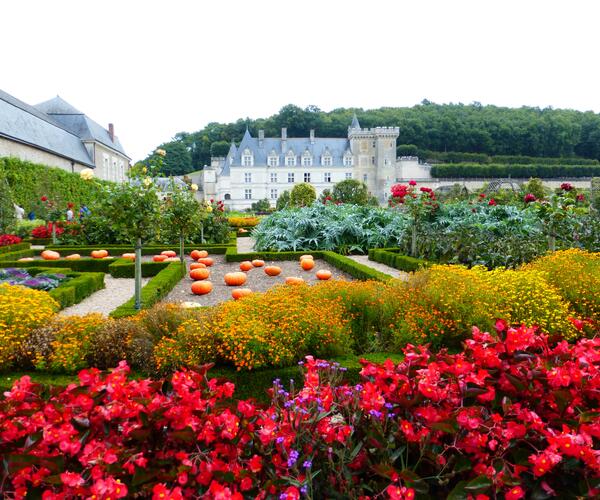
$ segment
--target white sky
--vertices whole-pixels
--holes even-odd
[[[150,0],[4,0],[0,6],[0,88],[31,105],[59,95],[105,127],[112,121],[127,153],[136,161],[179,131],[197,131],[211,121],[228,122],[242,117],[268,117],[290,102],[303,107],[312,103],[324,110],[345,107],[411,106],[426,98],[437,103],[478,101],[484,104],[570,108],[600,112],[600,36],[600,3],[593,0],[538,1],[532,0],[416,0],[406,1],[268,0],[158,1]]]

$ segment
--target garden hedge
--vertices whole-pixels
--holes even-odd
[[[47,245],[44,249],[57,251],[65,255],[72,253],[78,253],[83,256],[88,255],[94,250],[104,249],[108,251],[111,256],[119,257],[124,253],[133,253],[135,248],[131,245],[86,245],[82,246],[70,245]],[[206,250],[210,253],[217,254],[224,254],[228,247],[232,245],[231,241],[230,243],[217,245],[207,244],[185,244],[185,250],[187,254],[194,249],[202,249]],[[142,247],[142,255],[154,255],[166,250],[171,250],[179,253],[179,245],[165,245],[149,244]],[[37,252],[41,253],[42,249]]]
[[[527,164],[488,164],[466,163],[457,163],[453,164],[441,164],[432,166],[430,175],[434,178],[495,178],[500,177],[504,178],[508,177],[519,178],[564,178],[591,177],[600,175],[600,165],[559,165]]]
[[[546,165],[600,165],[600,161],[596,159],[561,157],[537,157],[518,155],[498,155],[492,156],[482,153],[448,152],[424,151],[423,154],[426,159],[430,161],[435,161],[443,163],[454,163],[503,164],[527,165],[531,164]]]
[[[49,267],[44,262],[42,266],[29,266],[27,269],[31,276],[35,276],[41,273],[62,273],[72,279],[61,284],[56,288],[48,292],[50,296],[56,300],[60,305],[61,309],[78,303],[92,294],[97,291],[104,288],[104,273],[100,272],[82,273],[75,272],[66,267],[63,268]]]
[[[359,263],[348,257],[336,253],[332,251],[299,251],[265,252],[238,253],[236,248],[229,248],[225,255],[226,262],[240,262],[248,260],[259,259],[270,261],[276,261],[297,260],[303,255],[309,253],[317,259],[322,259],[340,270],[349,274],[353,277],[360,280],[371,280],[386,281],[393,278],[386,274]]]
[[[431,265],[429,261],[400,254],[400,249],[395,249],[386,248],[382,249],[370,249],[368,254],[369,260],[381,263],[405,272],[413,272]]]
[[[20,243],[10,245],[0,246],[0,254],[10,253],[22,250],[29,249],[31,244],[26,242],[22,242]]]
[[[141,295],[141,308],[145,309],[149,308],[168,294],[186,274],[186,266],[178,262],[172,262],[155,276],[142,288]],[[134,315],[139,312],[135,307],[135,300],[133,296],[130,300],[118,307],[110,313],[111,317],[116,318]]]
[[[2,261],[2,267],[24,267],[28,268],[35,267],[42,265],[45,267],[54,268],[67,268],[77,272],[98,272],[109,273],[109,265],[117,260],[113,258],[107,259],[82,258],[77,260],[67,260],[63,259],[51,261],[42,260],[25,262],[15,261]]]
[[[0,262],[13,261],[23,258],[28,257],[32,257],[35,255],[35,251],[28,248],[25,249],[8,253],[4,253],[0,254]]]
[[[135,274],[135,265],[133,260],[119,258],[108,266],[108,272],[115,278],[134,278]],[[151,277],[156,275],[170,264],[169,262],[142,262],[141,268],[143,277]]]

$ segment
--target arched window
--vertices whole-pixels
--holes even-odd
[[[242,158],[242,166],[253,166],[253,156],[251,151],[247,148],[243,151]]]

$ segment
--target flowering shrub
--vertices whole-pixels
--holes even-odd
[[[496,335],[475,330],[460,354],[434,353],[423,347],[406,346],[404,363],[362,364],[363,383],[353,386],[341,383],[344,368],[307,356],[303,387],[286,391],[278,380],[274,382],[272,403],[262,410],[250,401],[225,402],[234,392],[233,384],[206,378],[206,368],[176,372],[169,383],[128,380],[126,363],[104,376],[95,369],[81,371],[78,383],[49,395],[27,377],[17,381],[0,404],[0,453],[5,459],[2,481],[4,492],[18,499],[34,492],[47,498],[86,497],[204,498],[370,498],[412,499],[418,493],[427,498],[454,498],[595,497],[600,495],[600,412],[600,339],[582,339],[572,346],[564,342],[553,344],[530,328],[509,329],[499,320]]]
[[[9,368],[17,356],[21,354],[23,341],[28,337],[32,330],[48,322],[59,308],[59,304],[45,292],[34,290],[17,285],[0,284],[0,369]]]
[[[52,237],[52,227],[54,223],[50,222],[46,225],[39,226],[31,230],[31,236],[34,238],[39,238],[46,239]],[[56,224],[56,235],[59,236],[64,233],[64,229],[58,224]]]
[[[22,240],[20,237],[12,234],[3,234],[1,235],[0,236],[0,247],[5,246],[17,244],[21,242]]]
[[[228,220],[230,226],[237,227],[254,227],[260,223],[260,217],[229,217]]]

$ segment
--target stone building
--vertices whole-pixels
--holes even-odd
[[[72,172],[79,172],[85,168],[93,168],[97,178],[119,182],[123,181],[130,165],[130,161],[114,131],[114,126],[110,123],[107,130],[58,96],[35,106],[31,106],[0,90],[0,157],[10,156],[58,168]]]
[[[307,182],[313,185],[319,195],[326,189],[332,189],[334,184],[346,179],[356,179],[365,183],[370,191],[382,204],[386,202],[391,186],[406,175],[422,168],[416,158],[396,159],[396,141],[399,135],[399,127],[361,128],[356,115],[348,128],[348,138],[318,138],[312,129],[308,138],[289,138],[284,127],[279,138],[264,138],[264,131],[259,130],[258,137],[252,137],[247,129],[239,146],[232,143],[226,158],[216,158],[201,171],[188,175],[201,186],[203,198],[208,199],[223,200],[228,208],[242,210],[248,208],[257,200],[267,199],[274,205],[283,192],[292,189],[295,184]]]

